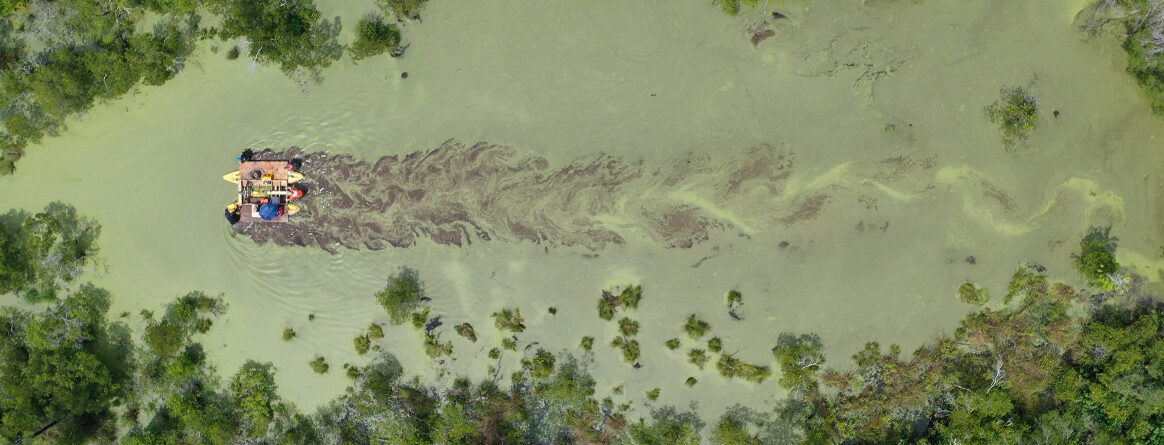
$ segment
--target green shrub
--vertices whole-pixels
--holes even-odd
[[[313,360],[309,362],[311,367],[316,373],[323,374],[328,372],[329,366],[324,357],[318,356]]]
[[[409,319],[410,315],[422,305],[425,297],[423,285],[416,270],[403,266],[398,273],[390,276],[384,289],[376,294],[376,298],[379,303],[387,312],[393,325],[400,325]]]
[[[641,286],[633,285],[628,285],[621,293],[618,298],[620,305],[625,309],[630,310],[637,309],[642,298],[642,290]]]
[[[1024,143],[1031,132],[1038,127],[1038,105],[1032,88],[1015,87],[1011,88],[1003,88],[1001,92],[1002,98],[984,109],[990,122],[997,124],[1000,128],[1004,145],[1007,149],[1013,149]]]
[[[488,357],[491,359],[495,360],[500,358],[501,354],[501,349],[495,347],[491,349],[488,353]]]
[[[382,327],[372,322],[367,329],[367,336],[372,339],[379,339],[384,337],[384,333]]]
[[[624,361],[632,364],[636,362],[640,356],[640,348],[639,343],[635,340],[631,339],[624,342],[621,347],[623,358]]]
[[[437,336],[426,333],[425,335],[424,346],[426,354],[432,358],[437,358],[442,355],[451,356],[453,351],[453,346],[451,341],[442,343]]]
[[[639,330],[639,322],[628,318],[622,318],[619,322],[619,330],[623,335],[628,336],[633,336],[637,334]]]
[[[656,387],[650,390],[645,393],[646,399],[652,401],[656,401],[661,394],[661,388]]]
[[[722,351],[722,345],[723,347],[722,340],[718,337],[712,337],[708,342],[708,350],[718,353]]]
[[[736,358],[731,354],[722,354],[717,362],[717,369],[722,376],[729,378],[740,377],[755,383],[761,383],[771,375],[770,369],[765,366],[759,366],[745,363]]]
[[[586,351],[592,351],[593,346],[595,338],[590,336],[586,336],[582,338],[580,343],[580,347]]]
[[[970,304],[982,305],[988,302],[990,297],[989,292],[986,288],[975,285],[971,282],[968,281],[961,284],[958,289],[959,296],[962,302]]]
[[[719,5],[724,12],[730,15],[736,15],[741,11],[741,6],[745,6],[749,8],[753,9],[758,5],[758,0],[714,0],[713,3]]]
[[[742,294],[735,290],[733,290],[728,293],[726,297],[728,306],[730,307],[734,307],[742,304]]]
[[[508,350],[512,351],[516,351],[517,347],[517,343],[515,339],[511,338],[504,338],[501,342],[502,348]]]
[[[353,341],[356,352],[360,355],[366,354],[370,347],[370,338],[366,335],[362,335],[354,338]]]
[[[376,0],[376,4],[384,13],[393,15],[399,19],[411,19],[419,17],[419,12],[428,0]]]
[[[426,307],[421,310],[410,314],[410,319],[411,323],[414,328],[419,330],[424,329],[429,320],[429,316],[431,312],[431,308]]]
[[[605,321],[609,321],[613,319],[615,308],[612,302],[604,298],[599,300],[598,307],[598,312],[600,319]]]
[[[401,37],[398,28],[394,25],[385,23],[381,14],[369,13],[359,19],[356,28],[356,39],[348,50],[353,62],[357,62],[363,59],[388,52],[391,48],[399,46]]]
[[[495,320],[495,325],[498,330],[502,331],[521,332],[525,330],[524,320],[520,313],[520,309],[514,308],[516,309],[503,309],[502,311],[492,314],[492,316]]]
[[[677,338],[671,338],[665,342],[665,346],[670,350],[675,350],[679,348],[680,346],[680,340]]]
[[[685,326],[685,330],[693,340],[698,340],[710,330],[710,326],[707,322],[700,319],[694,314],[691,314],[687,320]]]
[[[1092,227],[1080,242],[1080,252],[1073,255],[1073,260],[1078,271],[1093,284],[1107,291],[1113,291],[1116,287],[1110,276],[1118,273],[1120,266],[1115,259],[1114,254],[1116,247],[1115,239],[1110,236],[1110,228],[1102,229]]]
[[[689,362],[697,366],[698,368],[703,369],[705,365],[709,360],[709,357],[705,350],[699,349],[691,349],[688,354]]]
[[[699,381],[694,377],[689,377],[684,381],[685,386],[689,387],[693,387]]]
[[[283,341],[289,341],[296,337],[297,335],[295,331],[292,328],[288,327],[283,330],[282,337]]]

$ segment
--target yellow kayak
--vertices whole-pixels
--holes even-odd
[[[236,170],[226,174],[222,177],[225,181],[238,184],[240,178],[240,174],[238,170]],[[299,172],[293,171],[288,173],[288,183],[295,183],[305,179],[305,175]]]
[[[293,215],[299,212],[301,209],[298,205],[291,203],[286,203],[286,215]],[[226,210],[232,213],[236,212],[238,210],[239,206],[237,202],[232,202],[226,206]]]

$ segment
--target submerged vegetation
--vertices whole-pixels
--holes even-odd
[[[985,108],[985,112],[989,120],[1000,128],[1004,145],[1008,150],[1017,148],[1023,145],[1030,135],[1038,126],[1038,104],[1035,97],[1033,87],[1012,87],[1002,89],[1000,93],[1002,97],[997,101]]]
[[[715,0],[715,4],[719,5],[724,12],[731,15],[737,15],[741,10],[743,6],[753,10],[758,4],[758,0]]]

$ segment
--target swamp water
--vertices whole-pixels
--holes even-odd
[[[38,209],[58,199],[103,223],[99,269],[88,278],[113,292],[112,318],[125,311],[136,328],[141,308],[155,310],[191,289],[224,295],[230,309],[201,340],[224,375],[248,359],[274,362],[282,395],[307,410],[340,394],[348,383],[338,365],[370,360],[356,355],[350,339],[387,316],[371,297],[400,265],[418,269],[455,352],[440,365],[423,355],[420,334],[404,326],[387,329],[383,347],[400,358],[407,372],[435,379],[441,370],[485,378],[488,350],[501,339],[488,315],[504,307],[520,308],[528,326],[518,344],[576,353],[582,336],[596,336],[593,368],[601,397],[622,382],[635,406],[696,403],[706,418],[737,402],[764,410],[781,394],[773,378],[757,386],[688,365],[682,323],[689,313],[699,314],[739,359],[772,366],[771,348],[782,331],[819,333],[832,365],[841,364],[868,340],[901,344],[906,351],[953,327],[972,307],[957,300],[956,287],[969,278],[998,294],[1019,264],[1044,264],[1053,278],[1079,282],[1069,259],[1086,227],[1111,225],[1119,241],[1118,260],[1158,289],[1162,278],[1162,125],[1142,99],[1114,38],[1084,39],[1071,25],[1082,1],[851,1],[771,3],[754,13],[729,18],[703,1],[568,1],[548,2],[435,0],[404,33],[411,46],[403,59],[376,58],[354,65],[345,58],[305,88],[272,68],[228,59],[203,45],[177,79],[94,108],[60,135],[29,149],[14,176],[0,178],[2,208]],[[512,234],[460,246],[435,242],[419,218],[412,246],[379,250],[260,245],[224,224],[220,211],[235,189],[220,179],[243,148],[290,148],[352,156],[355,162],[436,150],[447,144],[469,147],[480,141],[506,153],[500,162],[516,173],[492,179],[505,206],[466,214],[494,229],[504,227],[509,214],[538,221],[544,232],[568,237],[595,226],[618,236],[619,242],[524,241]],[[503,195],[532,175],[519,160],[536,158],[544,181],[570,164],[606,158],[638,173],[609,197],[595,191],[588,207],[553,209],[577,185],[552,183]],[[1039,125],[1024,150],[1007,151],[983,112],[1004,87],[1033,84],[1041,105]],[[600,321],[595,310],[601,290],[641,283],[645,300],[630,316],[641,322],[642,369],[632,369],[609,344],[617,323]],[[687,247],[662,235],[643,210],[661,204],[680,206],[714,224]],[[319,10],[351,27],[372,3],[320,1]],[[783,158],[781,168],[752,179],[739,173],[759,151]],[[743,293],[742,321],[731,320],[723,296],[733,288]],[[328,358],[334,372],[316,376],[306,364],[318,353]],[[480,341],[470,344],[451,329],[461,321],[475,325]],[[774,32],[754,47],[750,37],[760,27]],[[669,352],[662,343],[670,337],[683,338],[683,348]],[[644,402],[642,391],[662,387],[658,402]],[[513,369],[517,354],[505,354],[502,375]],[[291,343],[279,339],[284,326],[299,332]],[[451,202],[467,190],[443,185]],[[682,384],[689,375],[700,380],[692,389]],[[773,9],[790,18],[768,20]]]

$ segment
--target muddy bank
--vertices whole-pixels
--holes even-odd
[[[301,158],[307,196],[300,201],[303,211],[286,224],[239,224],[236,230],[262,244],[269,241],[282,245],[318,246],[333,253],[341,246],[351,249],[413,246],[419,238],[428,238],[440,244],[463,246],[478,241],[532,242],[549,246],[583,246],[595,250],[639,235],[668,247],[688,248],[707,239],[712,230],[730,230],[745,236],[750,232],[810,221],[818,215],[837,192],[850,188],[827,180],[816,185],[790,190],[788,182],[796,165],[793,153],[767,145],[720,155],[692,154],[670,165],[653,167],[640,161],[603,154],[578,159],[565,166],[553,167],[545,158],[518,154],[514,148],[483,143],[468,145],[451,139],[436,149],[402,156],[386,156],[372,162],[345,155],[305,153],[299,148],[257,153],[256,159]],[[933,168],[933,161],[893,158],[861,166],[853,171],[868,180],[892,181],[907,173]]]

